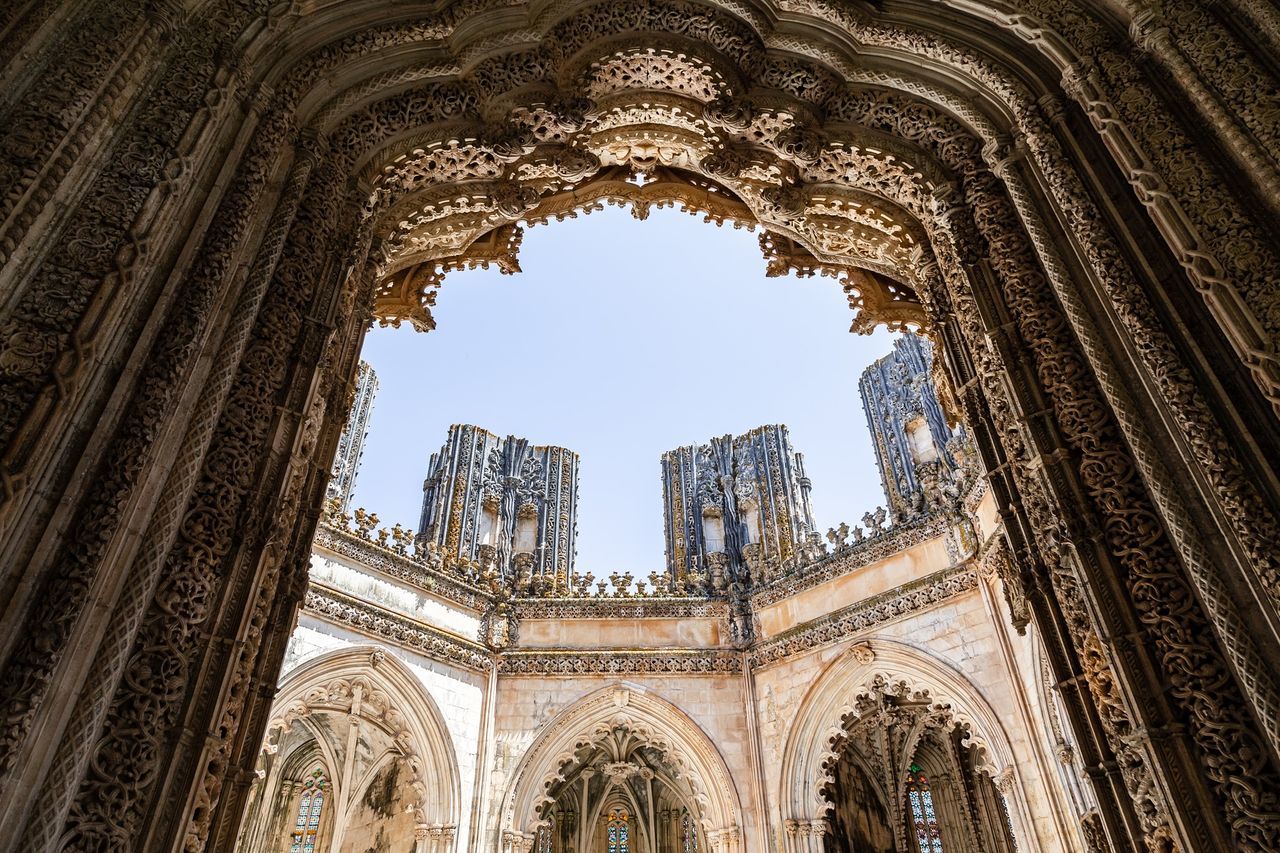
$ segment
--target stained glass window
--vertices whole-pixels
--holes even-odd
[[[696,822],[690,814],[688,808],[682,808],[681,819],[682,841],[682,853],[696,853],[697,847],[697,826]]]
[[[912,763],[907,779],[907,790],[916,839],[921,853],[943,853],[941,837],[927,778],[918,765]]]
[[[315,853],[315,849],[324,801],[326,781],[323,770],[317,768],[303,783],[290,849],[290,853]]]
[[[606,833],[608,849],[608,853],[629,853],[629,816],[626,808],[615,808],[610,812],[606,826]]]

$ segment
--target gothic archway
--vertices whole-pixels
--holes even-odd
[[[742,848],[742,813],[737,789],[722,757],[702,729],[677,707],[645,690],[629,684],[618,684],[590,694],[555,716],[535,738],[516,769],[503,800],[499,820],[503,853],[518,853],[531,847],[541,826],[547,822],[548,808],[559,804],[565,781],[581,779],[583,770],[599,765],[609,782],[600,795],[588,798],[593,810],[581,820],[598,818],[601,808],[617,794],[634,803],[624,784],[633,777],[651,775],[677,790],[677,798],[690,807],[700,822],[701,849],[710,853],[738,853]]]
[[[361,835],[362,828],[388,845],[404,846],[406,839],[433,836],[444,843],[432,846],[441,853],[451,850],[461,819],[461,780],[452,742],[439,709],[410,669],[395,656],[373,647],[357,647],[320,655],[292,671],[280,685],[258,764],[258,782],[249,796],[250,804],[236,849],[251,853],[277,850],[292,818],[314,766],[322,769],[325,799],[320,849],[342,851],[368,840]]]
[[[790,833],[796,853],[823,848],[823,839],[830,828],[827,816],[832,807],[833,790],[841,790],[837,764],[857,765],[866,779],[863,789],[889,818],[888,827],[902,830],[902,819],[896,813],[905,807],[904,788],[907,766],[917,755],[916,741],[897,745],[899,754],[888,766],[874,767],[887,759],[859,751],[859,744],[850,742],[850,724],[865,716],[874,703],[864,701],[890,694],[920,696],[924,711],[939,709],[938,729],[948,739],[953,729],[962,729],[964,748],[973,761],[974,780],[980,775],[998,781],[1015,833],[1034,848],[1037,839],[1012,746],[995,711],[968,679],[931,658],[897,642],[877,639],[856,645],[832,663],[809,689],[788,731],[780,772],[780,806],[785,824],[798,830]],[[918,739],[925,728],[918,728],[911,737]],[[846,773],[845,785],[856,776]]]
[[[555,217],[608,198],[643,204],[671,201],[760,226],[773,268],[834,274],[849,291],[857,323],[923,323],[941,346],[943,368],[993,481],[1020,581],[1044,637],[1112,843],[1202,849],[1278,847],[1280,720],[1277,541],[1277,344],[1274,127],[1257,95],[1274,76],[1222,14],[1185,0],[1164,27],[1147,10],[1123,22],[1087,3],[928,7],[596,2],[493,8],[480,1],[439,10],[320,0],[287,8],[230,0],[129,9],[69,2],[16,4],[7,30],[3,221],[0,560],[5,567],[3,835],[34,849],[160,839],[198,849],[234,826],[246,785],[227,782],[252,763],[289,622],[305,587],[305,557],[363,334],[369,318],[431,327],[430,296],[445,270],[474,263],[514,264],[517,220]],[[1228,157],[1189,134],[1181,110],[1195,110]],[[1171,83],[1135,62],[1131,39],[1171,71]],[[1275,38],[1274,20],[1244,2],[1261,38]],[[190,794],[158,809],[161,778]],[[176,736],[183,727],[216,733],[206,742]]]

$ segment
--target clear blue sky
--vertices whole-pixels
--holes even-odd
[[[439,328],[430,333],[376,328],[369,333],[363,352],[381,379],[353,504],[377,512],[381,520],[416,528],[428,456],[442,445],[450,424],[465,423],[575,450],[581,457],[577,571],[602,575],[617,570],[642,576],[664,567],[659,457],[668,449],[769,423],[786,423],[813,483],[813,506],[822,531],[844,520],[853,523],[884,500],[856,384],[863,367],[890,350],[892,337],[882,330],[868,337],[848,333],[852,313],[838,284],[830,278],[766,278],[756,233],[708,224],[677,210],[655,210],[645,222],[613,207],[587,216],[528,230],[519,256],[524,273],[505,277],[494,270],[451,273],[443,284],[434,314]]]

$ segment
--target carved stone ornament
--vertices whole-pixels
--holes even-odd
[[[538,4],[476,0],[433,6],[211,0],[200,3],[9,3],[0,26],[0,553],[6,606],[0,679],[0,835],[15,849],[229,849],[288,629],[302,603],[484,670],[515,636],[517,608],[482,587],[479,568],[369,544],[372,516],[329,540],[477,602],[488,643],[471,645],[307,587],[310,543],[369,322],[434,328],[433,300],[448,271],[487,264],[516,273],[521,229],[617,204],[639,216],[671,204],[714,222],[759,227],[769,273],[831,276],[846,292],[854,330],[922,328],[936,339],[958,415],[973,429],[1007,539],[990,557],[1015,620],[1039,625],[1084,766],[1098,769],[1085,834],[1135,849],[1280,850],[1280,488],[1280,287],[1280,155],[1279,15],[1260,0],[1103,4],[1073,0],[947,3],[943,14],[872,4],[785,0],[767,8],[712,0]],[[757,666],[892,617],[897,603],[877,599],[787,634],[696,662],[677,650],[650,664],[620,655],[617,667],[726,672],[745,655]],[[751,642],[750,607],[806,582],[772,575],[753,592],[737,577],[718,578],[744,646]],[[924,603],[979,581],[972,564],[927,579],[916,592]],[[828,558],[831,566],[905,533],[868,514],[867,544]],[[500,666],[571,672],[576,665],[504,654]],[[713,829],[737,852],[737,815]],[[616,664],[584,657],[592,673]]]

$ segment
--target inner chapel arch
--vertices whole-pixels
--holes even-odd
[[[1093,786],[1105,835],[1115,849],[1273,849],[1280,845],[1277,526],[1277,361],[1275,112],[1267,53],[1280,43],[1274,14],[1246,0],[1232,0],[1249,33],[1193,0],[1119,12],[1086,2],[1007,5],[627,2],[387,7],[373,0],[278,5],[242,0],[132,5],[68,2],[15,4],[1,21],[4,100],[0,387],[0,559],[4,600],[0,834],[15,849],[224,847],[235,836],[287,635],[306,583],[307,552],[369,319],[431,329],[433,296],[449,269],[488,262],[515,271],[519,221],[545,221],[606,202],[679,203],[714,219],[759,225],[769,269],[832,276],[849,292],[855,327],[921,325],[938,341],[955,411],[973,430],[1003,516],[1004,585],[1029,604]]]
[[[701,727],[676,706],[643,687],[620,682],[591,693],[556,715],[537,735],[516,768],[502,801],[498,825],[503,853],[519,853],[531,849],[541,827],[549,825],[550,808],[561,802],[564,782],[590,783],[582,777],[584,756],[596,759],[592,768],[608,779],[603,796],[591,797],[592,809],[578,819],[598,822],[604,808],[621,801],[642,807],[642,800],[631,793],[627,782],[655,768],[661,784],[672,786],[677,794],[673,799],[689,806],[699,824],[699,849],[717,853],[738,853],[742,848],[744,828],[740,795],[722,755]],[[665,848],[641,831],[644,842],[631,850],[654,851]],[[580,846],[573,848],[585,851],[604,847]]]
[[[457,760],[445,721],[435,703],[409,667],[393,655],[375,647],[356,647],[323,654],[290,672],[278,689],[235,849],[248,853],[270,853],[289,849],[289,838],[310,828],[298,824],[300,803],[316,777],[323,781],[317,850],[358,851],[380,845],[423,853],[451,853],[461,818],[461,780]]]
[[[1027,850],[1040,848],[1018,762],[1004,726],[990,704],[968,678],[932,657],[900,642],[878,639],[855,645],[826,668],[805,695],[788,730],[778,779],[779,807],[793,853],[822,850],[824,836],[832,831],[832,790],[841,760],[856,765],[867,789],[875,793],[885,813],[905,810],[906,765],[918,758],[918,743],[928,727],[917,728],[909,744],[898,744],[900,780],[885,780],[873,764],[889,757],[860,754],[856,743],[850,743],[850,727],[871,709],[882,694],[900,694],[926,697],[930,709],[945,709],[937,729],[948,736],[953,729],[963,730],[965,745],[977,759],[976,774],[998,781],[1013,832]],[[896,847],[891,837],[889,849],[908,849],[900,843]],[[886,819],[886,829],[897,825],[893,819]],[[956,849],[969,849],[965,844],[954,844]]]

